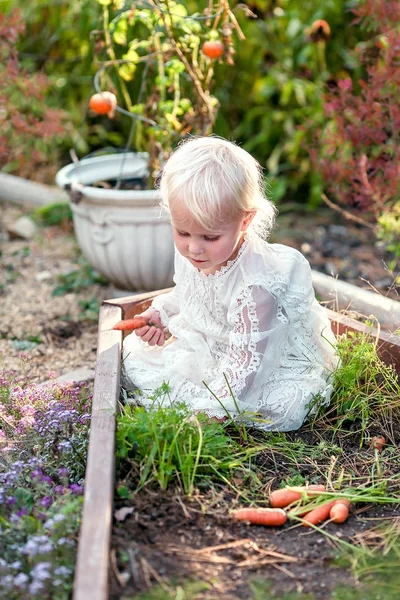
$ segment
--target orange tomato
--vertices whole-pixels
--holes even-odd
[[[113,93],[106,91],[100,93],[96,93],[92,95],[89,101],[89,107],[96,113],[102,115],[111,113],[112,115],[117,104],[117,98]]]
[[[214,59],[221,57],[224,52],[224,46],[218,39],[213,41],[207,41],[203,43],[202,50],[203,54],[209,58]]]

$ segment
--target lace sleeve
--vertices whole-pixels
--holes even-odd
[[[195,386],[185,392],[192,394],[191,404],[193,408],[204,411],[211,416],[222,416],[228,412],[236,415],[240,412],[249,416],[256,411],[261,382],[265,381],[278,363],[287,335],[287,319],[282,308],[278,308],[276,299],[262,286],[251,286],[242,290],[239,296],[232,303],[228,313],[231,330],[229,337],[229,349],[220,367],[218,376],[213,381],[206,382],[208,389]]]
[[[170,292],[156,296],[152,303],[152,307],[160,314],[161,321],[164,326],[168,327],[170,319],[175,315],[179,314],[179,297],[175,286]]]
[[[182,262],[178,253],[175,249],[174,270],[175,270],[173,279],[175,286],[170,292],[158,295],[152,302],[152,306],[160,315],[161,321],[165,327],[168,327],[170,318],[180,313],[179,295],[178,290],[179,289],[178,280],[182,278]]]

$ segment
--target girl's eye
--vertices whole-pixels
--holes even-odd
[[[218,240],[220,236],[213,237],[205,236],[204,237],[204,238],[206,241],[213,242]]]
[[[188,233],[182,232],[181,232],[177,230],[177,234],[182,237],[184,237],[188,236]]]

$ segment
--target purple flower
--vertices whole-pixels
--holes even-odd
[[[35,557],[34,556],[48,553],[52,551],[54,547],[52,541],[46,536],[41,536],[40,535],[31,537],[21,549],[23,553],[31,557]],[[38,564],[43,564],[42,562]]]
[[[27,575],[24,573],[20,573],[14,577],[14,584],[16,587],[23,588],[27,583],[29,579]]]
[[[71,484],[69,487],[73,494],[77,495],[82,494],[84,489],[83,486],[82,486],[78,484]]]
[[[53,498],[49,496],[46,496],[42,498],[40,502],[40,505],[46,508],[49,508],[53,502]]]
[[[67,478],[69,475],[69,469],[65,467],[62,467],[58,469],[58,473],[59,477],[63,478]]]

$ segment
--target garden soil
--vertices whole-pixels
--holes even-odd
[[[204,494],[199,493],[189,500],[172,493],[146,492],[135,499],[132,514],[123,522],[114,522],[110,578],[110,599],[129,598],[153,584],[162,586],[160,598],[170,599],[171,579],[205,581],[208,588],[189,598],[204,600],[221,599],[228,600],[270,597],[264,582],[269,581],[275,597],[279,598],[289,591],[312,593],[317,600],[329,598],[331,590],[339,584],[355,584],[350,572],[331,563],[337,548],[326,536],[288,524],[278,530],[232,523],[228,508],[240,503],[240,498],[223,486]],[[0,368],[28,374],[32,383],[39,383],[82,367],[95,368],[98,320],[86,309],[94,303],[113,296],[113,286],[90,283],[78,291],[54,296],[54,291],[60,284],[60,277],[79,270],[79,251],[70,226],[40,228],[32,239],[22,239],[8,234],[9,226],[24,212],[10,205],[2,205],[0,225],[0,346],[2,361]],[[294,246],[305,254],[315,269],[338,276],[343,280],[394,298],[398,298],[393,276],[387,268],[388,257],[382,248],[373,244],[369,232],[342,222],[334,222],[333,216],[323,212],[319,215],[282,215],[272,240]],[[389,506],[361,508],[343,525],[328,524],[327,532],[349,541],[394,511]],[[130,504],[126,501],[117,500],[116,509]]]

